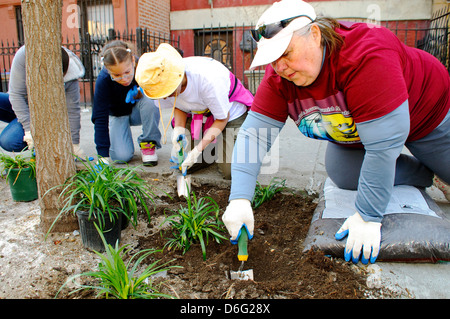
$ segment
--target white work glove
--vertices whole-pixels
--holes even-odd
[[[26,144],[27,142],[28,148],[29,150],[33,149],[34,145],[33,137],[32,136],[30,131],[25,131],[25,136],[24,134],[23,140]]]
[[[381,228],[382,224],[378,222],[365,222],[357,211],[356,213],[348,218],[347,219],[335,235],[336,240],[340,240],[348,235],[344,253],[344,257],[346,261],[352,260],[353,263],[358,263],[360,256],[362,264],[366,264],[370,261],[373,264],[377,259],[380,248],[381,236]]]
[[[177,153],[178,153],[180,149],[180,145],[178,142],[179,137],[181,134],[183,141],[183,147],[186,147],[187,143],[187,139],[186,138],[187,134],[187,130],[185,127],[179,126],[175,126],[172,133],[172,137],[173,151],[174,151]]]
[[[242,227],[246,226],[249,240],[253,237],[254,229],[254,217],[253,212],[250,201],[246,199],[235,199],[230,201],[222,217],[222,219],[228,231],[231,236],[230,240],[233,244],[237,243],[240,233]]]
[[[202,152],[197,149],[197,147],[194,147],[192,151],[189,152],[182,163],[181,168],[182,173],[185,174],[187,170],[195,164],[198,158],[201,154]]]

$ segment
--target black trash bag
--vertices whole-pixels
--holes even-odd
[[[450,261],[450,219],[425,191],[411,186],[395,186],[394,189],[401,187],[403,192],[409,192],[428,206],[429,212],[414,208],[407,203],[402,204],[398,212],[391,212],[385,215],[382,222],[381,235],[381,246],[377,261],[398,262],[431,262]],[[339,216],[343,212],[329,211],[335,206],[331,203],[327,207],[327,201],[334,201],[322,190],[319,198],[319,202],[314,213],[309,231],[305,241],[304,252],[314,248],[323,251],[326,255],[343,258],[346,238],[339,241],[335,239],[335,235],[348,216]],[[339,190],[328,178],[323,188],[334,187]],[[344,201],[355,204],[353,198],[345,197]],[[344,191],[348,194],[356,196],[356,191]],[[355,210],[349,212],[353,214]]]

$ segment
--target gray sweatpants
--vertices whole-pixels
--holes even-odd
[[[450,111],[446,117],[436,129],[422,139],[404,144],[413,156],[402,153],[397,160],[396,165],[396,171],[394,185],[411,185],[419,187],[428,187],[432,185],[432,179],[434,175],[439,176],[445,182],[450,184]],[[326,171],[328,175],[338,187],[345,189],[353,190],[357,189],[361,166],[364,158],[364,149],[353,149],[339,146],[330,142],[327,147],[325,158]]]

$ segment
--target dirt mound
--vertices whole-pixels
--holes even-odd
[[[255,236],[249,243],[249,259],[244,265],[244,269],[253,269],[255,281],[239,281],[227,279],[229,272],[238,270],[240,263],[237,258],[237,247],[228,241],[220,244],[211,241],[207,247],[207,260],[203,260],[200,245],[195,245],[183,256],[180,251],[164,250],[164,253],[157,257],[165,261],[176,259],[173,263],[184,268],[170,270],[169,274],[175,274],[164,279],[167,293],[175,292],[181,298],[335,298],[364,298],[367,291],[364,276],[357,271],[355,266],[336,259],[331,259],[318,252],[303,253],[303,242],[307,234],[315,206],[313,198],[299,194],[286,193],[278,193],[271,201],[266,202],[255,210]],[[219,205],[223,212],[226,207],[229,193],[228,189],[206,185],[194,188],[197,198],[208,196],[214,199]],[[139,249],[163,246],[170,235],[169,229],[151,236],[139,238]],[[172,212],[186,201],[178,199],[172,200],[166,197],[156,212],[155,216],[163,216]]]

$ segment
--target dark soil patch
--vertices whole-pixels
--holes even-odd
[[[354,266],[339,259],[325,257],[321,252],[303,252],[303,242],[306,237],[316,205],[311,197],[300,194],[286,193],[277,194],[271,201],[265,203],[255,210],[255,236],[249,243],[249,258],[243,269],[254,269],[254,281],[231,280],[227,278],[230,270],[237,271],[240,265],[237,256],[237,246],[227,241],[221,244],[211,241],[207,247],[207,260],[203,260],[200,244],[196,244],[184,255],[179,251],[164,249],[163,253],[153,257],[162,261],[176,260],[171,264],[184,267],[169,270],[169,276],[163,279],[162,289],[166,293],[183,298],[302,298],[327,299],[365,298],[368,290],[364,275],[356,271]],[[226,207],[230,189],[209,185],[192,188],[198,198],[209,196],[219,204],[222,214]],[[165,229],[151,236],[139,237],[136,249],[155,248],[162,248],[171,235],[170,230]],[[155,217],[159,216],[170,215],[182,205],[186,204],[185,199],[179,199],[173,194],[174,200],[164,196],[155,213]]]

